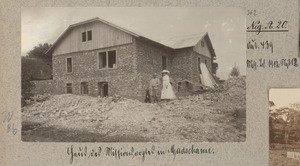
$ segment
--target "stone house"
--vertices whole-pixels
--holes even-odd
[[[47,52],[48,54],[52,54],[53,68],[53,79],[51,83],[45,83],[55,85],[50,93],[59,94],[65,93],[84,94],[94,96],[106,96],[119,95],[124,97],[140,99],[144,98],[145,92],[149,85],[149,81],[154,73],[159,73],[164,69],[170,70],[170,77],[175,81],[174,91],[180,91],[185,86],[190,89],[195,89],[201,85],[199,78],[199,66],[200,62],[205,63],[208,69],[212,74],[216,74],[217,65],[214,61],[216,56],[209,37],[208,33],[204,33],[196,35],[172,38],[160,41],[155,41],[111,23],[98,18],[93,19],[70,25]]]

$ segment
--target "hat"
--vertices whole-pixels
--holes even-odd
[[[166,73],[170,74],[171,73],[167,70],[163,70],[162,73]]]

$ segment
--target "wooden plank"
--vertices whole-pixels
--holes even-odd
[[[76,27],[69,32],[67,33],[65,37],[60,40],[62,41],[58,43],[53,53],[53,55],[65,54],[67,53],[87,50],[91,50],[95,49],[108,47],[125,44],[132,43],[133,40],[131,35],[120,30],[100,22],[92,22],[94,23],[90,23]],[[92,30],[92,40],[90,41],[82,42],[81,35],[82,32],[85,32],[90,30]]]
[[[208,47],[207,43],[205,39],[200,40],[194,47],[193,50],[196,52],[209,58],[211,58],[211,54],[208,48]],[[204,46],[201,45],[202,40],[204,42]]]

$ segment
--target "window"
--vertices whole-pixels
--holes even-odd
[[[66,93],[68,94],[72,94],[72,83],[67,83],[66,86]]]
[[[167,65],[167,57],[166,56],[162,56],[162,70],[165,70]]]
[[[92,39],[92,31],[90,30],[91,31],[83,32],[82,33],[82,42],[91,41]]]
[[[98,82],[98,96],[104,97],[108,96],[108,83],[106,82]]]
[[[67,72],[70,73],[72,72],[72,58],[67,58]]]
[[[108,67],[111,68],[115,68],[116,62],[116,51],[108,51]]]
[[[100,62],[98,62],[99,64],[99,69],[104,68],[106,68],[106,52],[102,52],[100,53],[99,54],[98,60],[99,59],[98,61]]]
[[[116,52],[114,49],[113,51],[103,52],[99,52],[98,55],[98,67],[99,69],[106,68],[116,68]]]
[[[86,32],[82,32],[82,42],[85,42],[86,40]]]
[[[205,65],[207,65],[207,60],[205,60]]]
[[[87,40],[89,41],[92,40],[92,31],[87,31],[88,36]]]
[[[205,46],[204,41],[201,41],[201,46],[204,47]]]
[[[81,82],[81,94],[88,94],[88,82]]]

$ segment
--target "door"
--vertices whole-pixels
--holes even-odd
[[[104,97],[108,96],[108,82],[99,82],[98,85],[98,96]]]

